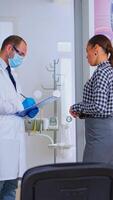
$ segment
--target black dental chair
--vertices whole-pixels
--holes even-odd
[[[26,171],[22,179],[21,190],[21,200],[113,200],[113,166],[112,166],[105,164],[93,164],[87,163],[89,164],[81,163],[62,163],[58,164],[53,164],[40,166],[32,168]]]

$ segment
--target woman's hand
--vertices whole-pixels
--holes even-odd
[[[79,117],[79,114],[75,111],[73,111],[72,106],[71,106],[69,110],[69,112],[74,118]]]

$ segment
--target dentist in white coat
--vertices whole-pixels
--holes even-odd
[[[21,37],[14,35],[12,35],[10,36],[4,40],[0,51],[0,200],[15,200],[15,196],[16,192],[18,177],[21,177],[26,169],[25,166],[25,137],[24,122],[23,118],[16,116],[15,113],[23,109],[22,101],[21,100],[19,88],[15,78],[13,78],[10,72],[8,72],[7,66],[9,69],[9,71],[13,68],[17,67],[22,64],[22,62],[26,54],[27,50],[27,45],[25,41]]]

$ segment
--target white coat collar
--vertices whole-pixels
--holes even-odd
[[[0,59],[0,70],[3,69],[1,70],[5,70],[7,66],[6,62],[1,58]]]

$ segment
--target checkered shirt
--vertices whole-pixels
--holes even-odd
[[[83,101],[72,106],[72,111],[74,111],[80,114],[81,118],[91,117],[92,118],[106,118],[112,116],[113,116],[113,68],[109,62],[107,61],[98,65],[92,76],[89,80],[84,86],[83,95]]]

